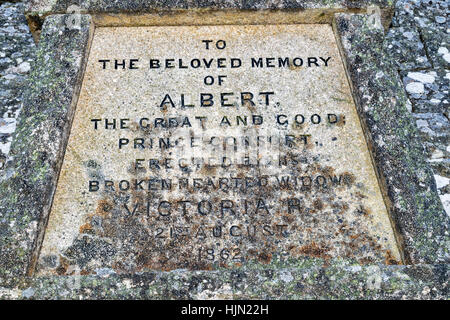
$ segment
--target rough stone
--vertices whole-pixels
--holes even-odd
[[[449,177],[450,168],[449,166],[450,160],[448,152],[448,142],[450,138],[450,130],[448,129],[449,107],[448,97],[449,93],[448,48],[448,35],[450,30],[446,18],[448,14],[448,1],[398,0],[396,4],[396,9],[393,21],[394,28],[389,33],[398,35],[389,37],[390,48],[397,47],[404,55],[395,59],[412,61],[408,64],[399,64],[400,73],[406,86],[415,80],[407,76],[411,72],[432,75],[436,80],[432,83],[425,84],[423,93],[409,95],[411,102],[411,110],[420,121],[421,137],[427,151],[428,160],[437,174]],[[407,51],[411,44],[397,31],[400,27],[414,30],[419,36],[419,42],[416,46],[417,50]],[[439,192],[446,211],[450,212],[448,188],[441,188]],[[417,56],[422,56],[424,48],[428,61],[425,65],[423,59],[416,60]],[[444,155],[441,157],[436,157],[437,152]]]
[[[104,0],[98,1],[80,0],[77,5],[83,10],[81,12],[97,13],[98,12],[110,12],[115,13],[120,12],[139,13],[146,12],[157,9],[163,10],[172,9],[226,9],[235,9],[248,10],[255,9],[259,10],[276,9],[294,9],[309,10],[317,8],[330,9],[365,9],[369,6],[373,5],[382,8],[391,8],[393,3],[388,0],[362,0],[358,1],[338,0],[299,0],[301,1],[290,0],[282,2],[275,0],[253,1],[229,1],[225,0],[213,1],[202,1],[198,0],[190,1],[173,1],[145,0],[117,1],[111,2]],[[45,1],[30,0],[27,10],[30,14],[34,12],[41,14],[56,13],[66,13],[67,8],[74,3],[68,0],[49,0]]]
[[[35,46],[26,23],[23,13],[24,5],[21,3],[14,4],[10,3],[5,3],[0,6],[0,109],[0,176],[8,155],[12,139],[12,135],[16,126],[16,119],[20,111],[20,106],[22,99],[22,90],[25,80],[25,75],[27,75],[30,69],[30,63],[33,59]]]
[[[365,299],[416,299],[423,300],[448,298],[448,287],[449,269],[447,264],[437,265],[391,266],[381,265],[363,266],[339,262],[323,267],[323,260],[310,258],[298,261],[288,267],[284,265],[276,265],[269,268],[261,266],[243,270],[196,271],[178,270],[170,272],[147,272],[129,275],[112,274],[104,276],[71,276],[59,277],[49,276],[29,278],[18,288],[0,288],[0,299],[155,299],[278,299],[350,299],[354,300]]]
[[[430,58],[433,63],[433,66],[435,67],[450,68],[450,60],[446,59],[446,55],[440,53],[444,49],[450,49],[450,34],[447,32],[437,30],[433,27],[424,27],[422,30],[422,35],[427,46],[427,51]]]
[[[391,28],[388,32],[386,38],[389,43],[388,49],[394,59],[393,61],[397,64],[399,69],[404,70],[409,70],[415,68],[427,68],[431,67],[431,63],[430,63],[426,53],[425,48],[420,38],[420,34],[415,27],[401,27],[397,28]]]
[[[346,57],[346,63],[351,81],[355,87],[360,87],[355,92],[359,112],[370,134],[369,139],[372,143],[375,162],[384,181],[387,193],[392,202],[391,213],[402,237],[407,262],[418,263],[449,260],[449,218],[446,214],[437,193],[433,175],[428,166],[417,128],[406,108],[406,93],[399,80],[399,75],[391,59],[379,59],[389,55],[389,42],[385,41],[381,30],[370,27],[363,16],[339,14],[336,20],[336,27],[342,34],[342,47]],[[376,77],[382,71],[383,77]]]
[[[396,10],[391,24],[395,27],[400,27],[415,26],[419,28],[430,27],[435,27],[437,30],[444,31],[448,28],[445,23],[441,23],[436,21],[436,17],[444,17],[447,16],[448,10],[448,1],[444,0],[397,0],[395,3]],[[437,20],[442,20],[438,18]]]
[[[436,69],[436,71],[433,70],[416,72],[402,72],[400,73],[413,106],[413,112],[418,113],[435,113],[448,114],[450,103],[448,98],[449,94],[449,80],[446,76],[446,72]]]
[[[15,283],[27,273],[42,227],[46,223],[45,210],[50,207],[56,181],[64,149],[64,140],[69,130],[73,111],[72,101],[81,80],[84,53],[87,48],[90,30],[88,17],[82,18],[82,28],[78,30],[65,28],[65,20],[60,16],[53,16],[46,19],[45,28],[27,83],[20,117],[10,151],[10,159],[5,166],[4,172],[0,177],[0,257],[0,282]]]

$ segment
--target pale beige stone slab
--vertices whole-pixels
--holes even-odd
[[[401,260],[394,234],[375,173],[331,27],[327,25],[268,25],[264,26],[232,26],[96,28],[84,80],[40,256],[38,272],[68,274],[77,269],[89,274],[109,267],[117,272],[141,271],[147,268],[167,270],[179,268],[208,269],[222,266],[247,264],[254,260],[267,263],[276,257],[314,256],[328,259],[341,258],[354,259],[361,263],[378,262],[397,263]],[[114,59],[136,59],[133,69],[114,69]],[[214,106],[201,107],[201,93],[213,95]],[[149,68],[151,59],[158,59],[163,67],[166,62],[175,68]],[[157,117],[177,126],[163,128],[154,126]],[[158,147],[166,138],[176,145],[166,150]],[[116,122],[116,129],[105,129],[105,119]],[[252,66],[252,59],[263,58],[264,67]],[[227,46],[220,50],[215,47],[216,40],[224,40]],[[204,78],[213,76],[216,84],[204,85]],[[279,59],[289,58],[290,67],[279,65]],[[296,140],[296,145],[285,146],[286,138]],[[181,108],[182,93],[186,104],[194,107]],[[279,183],[288,177],[290,182],[282,188]],[[203,40],[213,40],[208,51]],[[101,119],[96,130],[92,119]],[[101,60],[111,60],[104,69]],[[119,141],[130,141],[119,149]],[[224,125],[226,116],[231,125]],[[248,91],[254,96],[250,103]],[[158,160],[159,170],[153,163]]]

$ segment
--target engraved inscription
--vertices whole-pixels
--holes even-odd
[[[324,259],[342,258],[364,263],[400,263],[400,256],[345,74],[331,27],[327,25],[276,25],[270,26],[236,26],[96,28],[80,96],[38,264],[38,273],[68,274],[75,267],[85,273],[96,273],[106,268],[119,272],[135,272],[147,269],[168,270],[180,268],[199,269],[238,266],[306,256]]]

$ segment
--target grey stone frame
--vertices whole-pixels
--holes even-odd
[[[427,164],[416,126],[406,107],[407,96],[384,43],[384,30],[373,27],[364,11],[368,5],[375,4],[381,7],[386,27],[389,23],[392,11],[392,2],[388,0],[362,1],[339,0],[263,1],[168,1],[163,2],[138,0],[115,2],[115,7],[108,7],[106,0],[91,5],[89,1],[81,0],[80,29],[69,28],[65,25],[70,15],[63,14],[69,0],[30,1],[28,20],[40,37],[36,57],[24,95],[23,106],[11,149],[11,156],[0,176],[0,298],[7,299],[199,299],[212,298],[235,299],[401,299],[448,299],[449,252],[450,242],[448,231],[449,220],[439,199],[431,170]],[[198,17],[214,16],[224,23],[249,23],[243,17],[263,15],[275,11],[274,20],[264,18],[265,23],[286,23],[283,17],[299,16],[288,23],[327,23],[332,24],[373,161],[402,254],[403,265],[360,265],[354,262],[337,258],[330,261],[314,258],[275,260],[267,265],[251,264],[240,268],[211,271],[151,271],[140,273],[33,277],[33,271],[46,226],[76,106],[94,28],[99,25],[114,25],[123,20],[125,25],[137,20],[123,18],[135,14],[150,24],[190,13]],[[231,13],[220,18],[221,9]],[[253,23],[262,23],[257,17]]]

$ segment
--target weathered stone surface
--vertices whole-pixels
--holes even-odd
[[[31,261],[34,248],[39,238],[39,234],[46,222],[46,213],[51,204],[64,149],[64,143],[70,128],[74,105],[81,78],[85,50],[87,49],[89,34],[89,16],[83,16],[80,30],[65,28],[65,16],[52,16],[47,19],[45,27],[28,82],[27,90],[24,94],[24,106],[21,112],[10,153],[11,161],[7,162],[4,174],[0,176],[0,282],[7,283],[16,281],[25,275]]]
[[[448,68],[450,67],[450,57],[449,53],[450,47],[450,35],[447,30],[446,32],[437,30],[433,27],[424,27],[422,33],[424,40],[427,44],[427,50],[431,60],[433,61],[433,65],[437,67]]]
[[[449,218],[446,214],[439,199],[432,173],[428,166],[415,124],[406,107],[407,98],[395,66],[389,57],[388,42],[384,42],[382,30],[371,29],[364,16],[339,14],[336,21],[336,27],[340,34],[350,79],[355,88],[355,95],[358,108],[373,146],[375,162],[384,181],[387,194],[392,203],[391,212],[402,236],[407,261],[411,263],[432,263],[436,261],[448,262],[449,256],[450,239],[448,234]]]
[[[447,27],[445,21],[448,11],[448,1],[444,0],[397,0],[395,3],[396,10],[391,24],[395,27],[415,26],[419,28],[428,27],[434,27],[438,30],[445,31]]]
[[[27,18],[33,33],[36,38],[46,15],[58,13],[71,13],[74,9],[82,13],[88,13],[92,15],[93,20],[97,26],[133,26],[176,25],[204,25],[253,24],[326,23],[331,24],[334,13],[349,10],[361,12],[367,12],[368,7],[377,6],[380,10],[383,25],[388,28],[393,12],[393,0],[363,0],[359,1],[345,0],[297,0],[281,1],[277,0],[255,1],[230,0],[210,1],[198,0],[166,1],[154,0],[150,1],[144,0],[111,1],[103,0],[98,1],[82,0],[76,2],[64,0],[35,0],[30,2],[27,11]]]
[[[413,27],[408,28],[400,27],[390,29],[386,37],[389,42],[388,50],[390,51],[395,63],[397,64],[399,69],[406,70],[413,68],[424,68],[431,67],[431,63],[429,61],[423,44],[420,39],[420,33]]]
[[[327,25],[282,25],[275,26],[96,28],[84,81],[40,257],[40,273],[70,274],[75,267],[85,273],[94,273],[103,268],[111,268],[118,272],[132,272],[148,269],[167,270],[180,268],[205,269],[226,265],[245,264],[252,260],[270,261],[273,256],[319,256],[330,259],[339,257],[358,260],[362,263],[378,262],[394,264],[401,260],[393,232],[370,158],[331,27]],[[135,70],[115,68],[116,57],[135,58]],[[206,48],[203,39],[223,39],[227,44],[225,49]],[[205,86],[204,77],[225,75],[222,85]],[[202,104],[201,95],[206,93],[215,105]],[[148,68],[151,59],[159,59],[160,68]],[[120,119],[124,119],[125,128],[120,130]],[[170,59],[171,68],[166,68],[165,59]],[[172,147],[166,147],[168,138]]]
[[[19,287],[10,289],[0,287],[0,299],[171,299],[322,299],[448,299],[448,288],[449,270],[448,265],[432,265],[398,266],[374,265],[366,266],[344,263],[334,263],[324,268],[322,259],[300,259],[288,266],[281,264],[269,267],[265,265],[249,269],[208,271],[196,271],[178,270],[170,272],[147,272],[129,275],[110,274],[106,273],[101,276],[68,276],[60,277],[48,276],[29,278]]]
[[[449,86],[450,80],[447,76],[448,72],[438,69],[436,70],[426,70],[402,72],[399,74],[401,75],[408,95],[412,104],[412,111],[415,113],[431,113],[448,114],[450,105],[449,98]],[[417,85],[418,90],[414,91],[413,85]]]
[[[450,184],[441,185],[450,178],[450,150],[448,142],[450,138],[450,132],[448,128],[449,110],[449,89],[450,73],[448,69],[448,62],[450,58],[448,41],[449,25],[447,20],[448,12],[448,1],[435,0],[431,1],[425,0],[397,0],[393,23],[394,28],[389,31],[388,47],[402,72],[400,72],[411,101],[411,110],[420,129],[422,141],[426,148],[428,161],[433,168],[438,187],[441,200],[448,215],[450,215]],[[424,50],[428,59],[423,59]],[[413,78],[407,76],[413,74]],[[435,81],[430,81],[434,77]]]
[[[260,271],[249,269],[192,272],[186,271],[156,272],[128,275],[116,275],[109,269],[104,269],[94,276],[76,276],[31,278],[23,277],[23,273],[14,271],[23,269],[28,251],[10,250],[10,254],[4,254],[8,250],[2,249],[0,259],[0,298],[30,299],[57,298],[87,299],[104,298],[120,299],[127,298],[226,298],[230,297],[230,287],[234,298],[266,296],[276,298],[280,296],[302,298],[337,298],[400,299],[404,298],[417,299],[448,299],[448,265],[384,266],[361,266],[336,263],[323,267],[324,261],[290,261],[283,264],[272,261],[273,266],[263,265],[257,267]],[[414,115],[420,122],[419,128],[427,144],[435,146],[426,148],[431,151],[428,155],[434,168],[439,168],[440,178],[436,178],[438,187],[442,192],[446,188],[443,183],[448,168],[448,156],[442,152],[445,148],[446,127],[448,129],[448,110],[447,114],[433,113],[422,113]],[[421,32],[421,27],[428,26],[445,31],[447,24],[441,22],[446,14],[441,5],[448,5],[446,1],[425,1],[399,0],[397,10],[400,17],[404,12],[401,6],[413,2],[418,4],[412,14],[411,24]],[[24,242],[23,230],[29,222],[33,226],[33,221],[27,216],[22,216],[15,211],[9,218],[9,226],[3,225],[0,234],[11,238],[8,244],[8,248],[19,248]],[[369,42],[380,38],[369,30],[363,30],[367,37],[361,37]],[[412,71],[428,73],[430,69],[425,71],[412,64]],[[444,49],[436,48],[439,55],[444,56]],[[375,59],[371,68],[375,69],[379,62]],[[12,272],[5,272],[5,266],[11,266]],[[381,60],[387,57],[384,53],[376,57]],[[256,289],[254,285],[264,288],[264,292]],[[3,232],[11,227],[12,232],[7,234]],[[364,53],[367,48],[357,45]],[[405,19],[401,26],[408,26]],[[6,243],[2,237],[0,246]],[[433,242],[424,242],[424,247]],[[427,233],[431,237],[438,233]],[[421,248],[420,252],[426,252],[425,248]],[[433,248],[441,247],[433,244]],[[422,224],[427,222],[424,217]],[[20,283],[18,287],[11,286]]]
[[[144,0],[110,1],[104,0],[96,1],[82,0],[76,3],[81,9],[90,13],[101,12],[126,12],[135,13],[144,12],[157,9],[191,9],[196,8],[200,9],[204,8],[221,9],[236,9],[245,10],[256,9],[260,10],[269,9],[311,9],[318,8],[331,9],[335,8],[346,9],[353,9],[366,8],[371,5],[375,5],[384,8],[391,8],[394,1],[386,0],[362,0],[358,1],[344,0],[295,0],[279,1],[275,0],[255,1],[242,1],[238,0],[230,1],[225,0],[213,1],[187,0],[176,1]],[[74,3],[67,0],[30,0],[27,11],[43,14],[48,13],[66,13],[67,8]]]
[[[434,176],[436,181],[439,194],[447,213],[450,214],[450,181],[448,177],[450,177],[450,150],[448,142],[449,141],[450,123],[448,119],[443,115],[439,113],[416,113],[414,115],[426,151],[428,155],[428,162],[434,170]]]
[[[12,139],[12,135],[16,127],[16,120],[20,111],[20,107],[22,100],[22,89],[27,75],[30,69],[30,64],[33,59],[34,55],[35,46],[26,22],[23,12],[24,5],[21,3],[16,4],[8,3],[0,5],[0,111],[0,176],[7,159]]]

